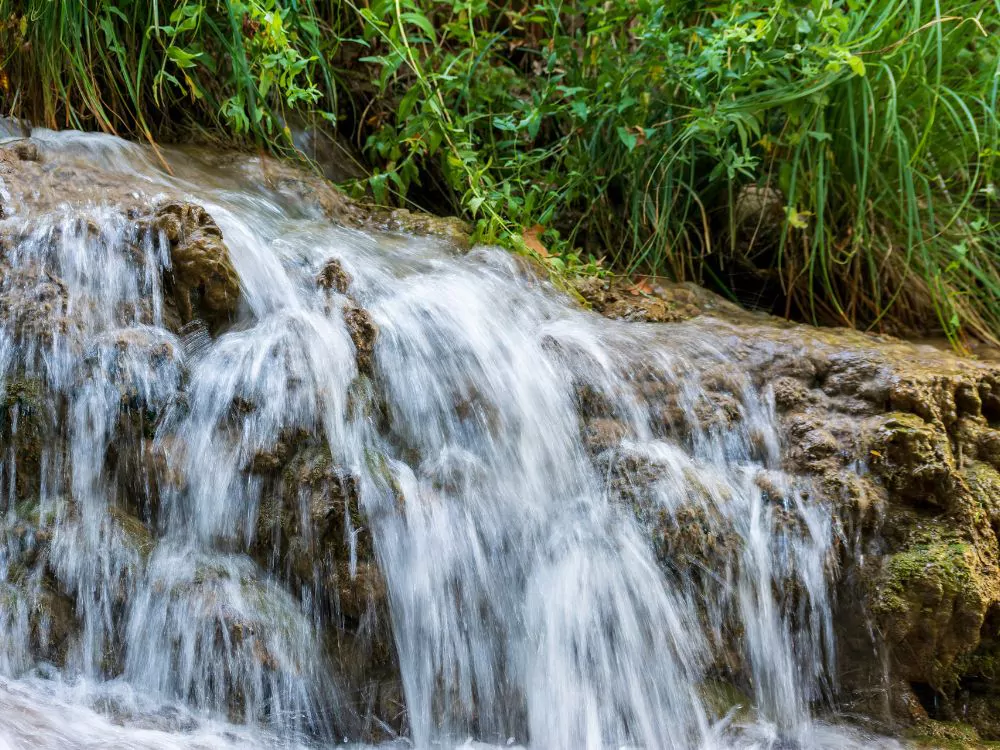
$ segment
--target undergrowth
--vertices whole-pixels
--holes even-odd
[[[815,322],[902,331],[941,331],[960,348],[972,337],[1000,344],[1000,270],[997,186],[1000,0],[770,0],[698,2],[683,0],[536,0],[498,4],[480,0],[114,0],[0,0],[0,88],[5,110],[54,127],[91,127],[148,139],[177,138],[192,130],[290,153],[295,129],[325,127],[357,143],[369,175],[355,186],[381,201],[452,211],[475,222],[477,237],[533,254],[559,273],[636,272],[707,283],[745,302]]]

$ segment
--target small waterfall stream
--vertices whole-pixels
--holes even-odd
[[[770,393],[756,391],[709,322],[659,326],[613,322],[577,308],[498,249],[478,248],[460,257],[438,240],[333,227],[307,205],[247,179],[245,172],[180,151],[166,153],[175,175],[162,172],[146,149],[108,136],[34,131],[47,166],[86,164],[117,174],[148,196],[179,195],[203,207],[220,226],[241,286],[238,320],[213,333],[198,323],[176,331],[165,317],[162,277],[172,261],[163,234],[143,230],[97,192],[89,203],[1,219],[18,240],[6,249],[0,292],[0,379],[4,399],[0,495],[0,747],[311,747],[360,741],[365,726],[390,726],[393,719],[359,707],[327,650],[337,626],[337,599],[320,567],[292,577],[284,556],[260,537],[272,509],[265,481],[246,468],[292,434],[313,436],[360,506],[337,510],[343,538],[321,543],[311,496],[283,497],[304,545],[345,549],[342,579],[359,573],[359,538],[368,533],[385,584],[404,712],[402,747],[522,746],[543,750],[895,747],[893,743],[815,720],[836,694],[830,589],[838,529],[828,509],[781,471],[781,441]],[[370,358],[360,365],[349,322],[360,309],[379,331]],[[672,555],[655,541],[654,527],[699,540],[701,555]],[[739,664],[742,707],[711,695]],[[730,397],[728,419],[705,393],[721,381]],[[350,287],[316,283],[332,261]],[[65,652],[57,663],[50,645],[62,638]]]

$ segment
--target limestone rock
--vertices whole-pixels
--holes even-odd
[[[162,233],[170,247],[172,286],[181,321],[187,323],[199,317],[216,325],[234,318],[240,296],[239,280],[231,261],[220,228],[202,207],[182,201],[167,201],[156,207],[151,220],[152,227]]]

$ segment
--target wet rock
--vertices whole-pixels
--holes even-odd
[[[331,625],[326,631],[324,643],[348,691],[354,696],[366,695],[372,715],[365,736],[372,740],[385,739],[385,727],[399,727],[402,719],[398,670],[389,619],[386,583],[375,560],[372,537],[359,505],[356,478],[333,462],[329,447],[323,441],[301,431],[285,430],[274,447],[256,454],[247,470],[262,476],[264,486],[252,552],[260,562],[296,587],[308,587],[319,600],[320,607],[327,612]]]
[[[955,464],[947,436],[915,414],[895,412],[884,417],[872,440],[872,466],[883,478],[891,492],[901,499],[918,503],[945,506],[953,496],[953,476]]]
[[[804,382],[791,377],[779,376],[770,383],[774,396],[777,409],[783,412],[800,410],[809,405],[811,398],[810,390]]]
[[[29,138],[22,138],[0,145],[0,173],[5,172],[9,174],[13,169],[12,165],[18,161],[41,162],[41,155],[37,143]]]
[[[156,546],[156,541],[149,526],[139,518],[133,515],[125,508],[111,506],[109,510],[109,515],[116,530],[120,533],[123,544],[129,549],[137,553],[140,558],[147,559]]]
[[[351,296],[346,296],[342,308],[342,315],[349,335],[354,345],[359,373],[370,376],[374,363],[374,350],[378,332],[378,328],[370,313]],[[350,274],[344,268],[340,259],[332,258],[324,264],[317,276],[317,283],[320,288],[329,291],[334,291],[342,295],[347,295],[352,281]]]
[[[944,693],[954,689],[956,680],[955,661],[976,648],[986,612],[992,604],[1000,599],[1000,569],[997,565],[996,550],[984,550],[978,547],[974,538],[947,537],[932,530],[915,532],[905,548],[887,557],[881,579],[876,587],[873,611],[884,628],[887,640],[893,648],[897,674],[911,682],[925,683]]]
[[[788,446],[787,459],[794,465],[801,467],[810,467],[834,455],[841,449],[836,437],[827,428],[826,422],[818,417],[799,414],[791,415],[783,422],[787,430]]]
[[[669,322],[694,337],[702,330],[726,339],[731,357],[761,390],[770,389],[781,429],[783,482],[766,473],[755,480],[781,525],[788,487],[799,487],[829,507],[843,536],[834,542],[839,561],[835,622],[842,703],[890,725],[914,725],[918,730],[977,737],[975,730],[947,722],[970,721],[987,737],[997,730],[990,718],[1000,692],[1000,623],[1000,428],[1000,367],[995,362],[964,358],[938,348],[845,330],[812,328],[699,302],[700,316]],[[721,519],[705,515],[711,503],[683,501],[670,513],[650,514],[650,492],[670,474],[655,465],[627,462],[611,471],[611,490],[641,514],[661,557],[673,569],[683,560],[699,561],[717,573],[733,562]],[[704,369],[704,393],[691,403],[664,389],[652,388],[643,396],[664,413],[662,435],[677,440],[688,439],[692,411],[712,429],[741,428],[739,386]],[[596,310],[612,317],[629,317],[610,282],[590,279],[579,289]],[[614,416],[599,405],[581,412],[596,436],[603,433],[601,421]],[[738,675],[739,663],[726,662],[730,675]]]
[[[240,296],[239,280],[231,261],[219,227],[203,208],[194,204],[178,201],[168,201],[156,207],[151,222],[152,227],[163,234],[170,246],[171,275],[174,297],[182,323],[188,323],[199,317],[216,326],[234,318]]]
[[[397,209],[382,211],[375,209],[366,223],[374,228],[391,232],[401,232],[418,236],[425,236],[444,240],[458,250],[465,251],[471,247],[471,228],[463,221],[456,217],[440,217],[420,212],[412,212],[406,209]]]
[[[593,453],[599,453],[617,448],[623,439],[629,435],[631,431],[627,425],[617,420],[605,418],[589,420],[583,428],[583,437],[585,445]]]
[[[11,151],[22,161],[27,161],[36,162],[41,161],[41,155],[37,143],[29,139],[19,139],[6,147]]]
[[[574,290],[596,311],[608,317],[633,321],[658,322],[675,322],[689,319],[701,314],[700,299],[696,291],[683,285],[648,285],[641,287],[621,278],[601,277],[581,277],[570,281]]]
[[[78,630],[78,626],[73,599],[60,590],[56,582],[47,575],[33,604],[30,623],[32,649],[38,657],[58,666],[65,665],[70,645]]]
[[[289,428],[282,431],[277,441],[272,447],[256,452],[244,470],[249,473],[265,476],[277,474],[282,468],[286,466],[299,445],[309,439],[309,433],[301,428]]]
[[[326,262],[322,268],[317,278],[317,284],[322,288],[328,290],[333,290],[341,294],[347,294],[349,288],[352,281],[351,277],[343,267],[342,263],[339,259],[333,258]]]
[[[41,381],[33,378],[15,376],[5,382],[0,405],[0,450],[7,465],[7,472],[16,466],[16,472],[13,476],[15,496],[19,501],[38,499],[42,475],[42,451],[56,436],[54,425],[55,414],[47,402],[45,389]],[[0,508],[6,504],[6,498],[0,501]]]
[[[359,372],[371,374],[374,363],[374,352],[378,331],[378,327],[367,310],[353,303],[348,303],[344,308],[343,315],[348,332],[355,347]]]
[[[0,317],[18,340],[51,344],[54,336],[67,334],[76,328],[76,322],[66,315],[68,295],[65,283],[50,271],[33,264],[13,268],[0,261]]]
[[[353,476],[334,466],[327,446],[309,435],[288,433],[273,450],[256,454],[248,470],[258,473],[265,472],[273,477],[273,484],[266,490],[257,525],[257,536],[260,552],[272,555],[272,562],[301,580],[310,580],[318,568],[330,561],[347,561],[352,555],[350,536],[344,524],[355,524],[360,530],[364,525],[358,505],[356,482]],[[361,550],[362,554],[372,554],[369,546]]]
[[[916,744],[918,748],[924,748],[938,750],[945,748],[959,750],[978,750],[984,747],[981,737],[974,727],[960,722],[929,720],[919,721],[907,734],[907,738]]]

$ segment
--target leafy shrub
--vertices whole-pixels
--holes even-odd
[[[188,128],[219,130],[238,137],[248,135],[279,149],[291,145],[285,117],[292,108],[330,118],[337,107],[338,92],[330,61],[335,58],[340,38],[316,11],[313,0],[284,3],[277,0],[179,0],[0,0],[0,59],[4,73],[5,109],[51,127],[94,128],[149,138]]]
[[[432,158],[456,203],[455,208],[480,217],[486,238],[541,224],[557,248],[583,245],[596,253],[606,252],[615,267],[725,284],[724,274],[748,268],[752,286],[772,282],[787,302],[783,311],[821,322],[871,326],[888,318],[909,328],[936,324],[959,345],[964,329],[994,342],[1000,325],[995,186],[992,181],[997,152],[997,45],[1000,17],[995,2],[933,3],[910,0],[777,2],[668,3],[580,0],[570,8],[554,0],[496,10],[479,1],[382,0],[364,13],[367,39],[380,53],[367,59],[381,68],[379,97],[386,114],[366,143],[373,162],[388,168],[374,178],[407,195],[427,176]]]

